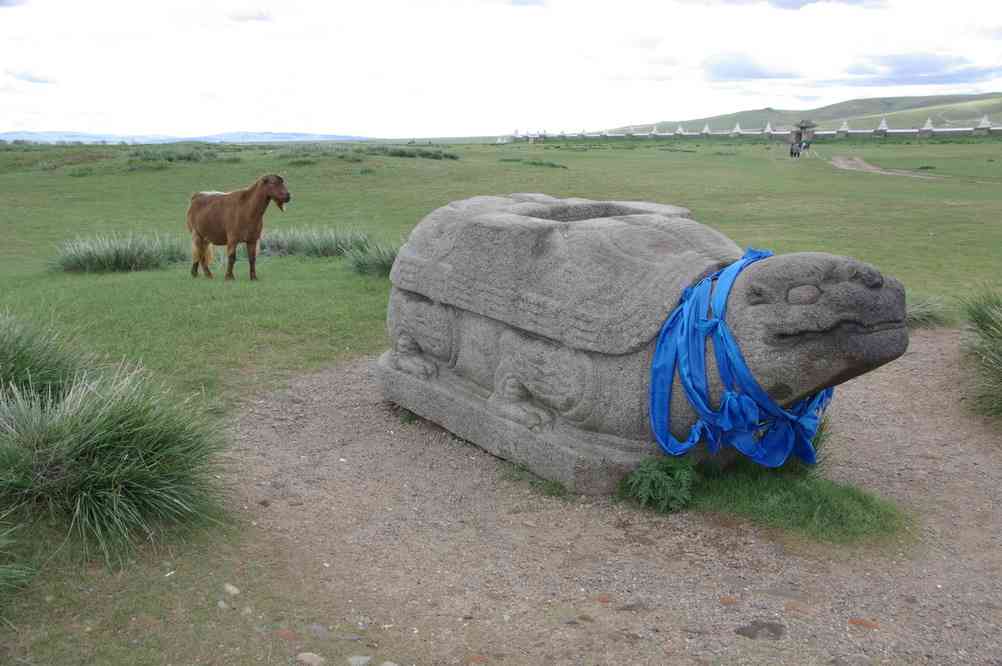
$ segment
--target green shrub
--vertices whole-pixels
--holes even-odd
[[[182,526],[190,527],[219,519],[219,502],[213,479],[220,444],[207,417],[193,400],[178,401],[163,387],[153,384],[139,368],[123,366],[111,373],[82,373],[75,376],[59,402],[10,386],[0,390],[0,504],[25,517],[48,516],[80,541],[86,555],[95,548],[110,562],[133,549],[140,541],[157,543],[168,528]]]
[[[531,160],[527,159],[522,161],[522,163],[527,165],[534,166],[539,166],[553,168],[568,169],[568,167],[564,165],[552,161],[536,160],[535,159]]]
[[[94,174],[94,168],[86,166],[81,166],[83,167],[78,167],[67,170],[67,175],[71,177],[84,177],[89,176]]]
[[[133,150],[129,153],[129,157],[137,161],[154,162],[199,162],[212,160],[217,157],[215,151],[210,149],[197,147],[189,148],[152,148],[146,147]]]
[[[931,328],[947,326],[952,322],[946,306],[940,298],[916,296],[907,298],[906,314],[906,324],[910,329],[923,328]]]
[[[0,311],[0,387],[13,386],[24,392],[32,392],[42,397],[50,396],[56,398],[63,395],[68,384],[86,365],[89,359],[67,347],[62,338],[51,330],[41,330],[19,321],[9,313]]]
[[[110,234],[110,235],[76,239],[62,243],[54,263],[56,269],[68,272],[99,272],[136,271],[162,268],[171,263],[186,261],[190,257],[188,245],[181,237],[145,234],[132,234],[124,235]]]
[[[969,324],[971,338],[966,347],[967,354],[974,362],[976,368],[975,393],[974,405],[979,412],[994,416],[1002,416],[1002,293],[986,286],[979,292],[970,297],[962,299],[962,307]]]
[[[350,267],[356,272],[363,275],[384,276],[389,276],[398,251],[397,247],[390,246],[377,243],[373,243],[366,247],[353,249],[346,253]]]
[[[633,499],[642,506],[649,507],[663,513],[671,513],[683,509],[691,502],[693,485],[700,478],[690,457],[655,456],[645,459],[633,472],[621,481],[619,492],[620,497]]]
[[[293,159],[288,162],[288,166],[308,166],[315,165],[318,163],[315,159],[305,158],[299,158],[297,159]]]
[[[351,231],[344,231],[328,228],[282,228],[272,231],[267,231],[261,240],[261,252],[270,255],[280,256],[289,255],[298,255],[314,257],[340,257],[352,250],[363,250],[369,247],[370,240],[367,234]]]

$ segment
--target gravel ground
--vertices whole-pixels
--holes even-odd
[[[693,514],[659,516],[602,498],[557,499],[541,496],[525,482],[505,480],[502,462],[425,421],[403,424],[398,411],[381,400],[371,367],[375,358],[363,359],[295,380],[288,388],[251,403],[235,425],[237,445],[232,451],[233,481],[265,539],[276,539],[288,555],[288,575],[336,603],[343,621],[359,627],[383,658],[402,664],[609,664],[766,663],[771,664],[1002,663],[999,628],[1002,623],[1002,528],[996,512],[1002,498],[1002,447],[994,424],[964,411],[958,332],[924,331],[914,334],[909,352],[895,363],[840,387],[834,403],[830,475],[892,498],[917,517],[914,537],[894,546],[848,548],[810,544],[730,518]]]

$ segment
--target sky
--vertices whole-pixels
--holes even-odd
[[[1002,3],[997,0],[619,0],[289,0],[258,2],[251,0],[0,0],[0,131],[55,131],[192,136],[229,131],[298,131],[392,138],[498,135],[517,131],[578,131],[699,117],[765,107],[804,109],[861,97],[1002,91]]]

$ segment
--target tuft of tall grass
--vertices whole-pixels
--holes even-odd
[[[908,297],[906,307],[906,324],[910,329],[921,328],[933,328],[946,326],[952,323],[947,307],[941,299],[934,297],[918,297]]]
[[[346,257],[352,270],[359,274],[385,277],[389,276],[398,251],[397,247],[376,243],[372,243],[366,247],[353,249],[346,253]]]
[[[310,228],[282,228],[267,231],[261,240],[261,252],[270,255],[298,255],[314,257],[340,257],[353,250],[366,250],[371,244],[368,234],[352,231],[345,231],[329,228],[312,227]]]
[[[205,412],[192,400],[178,400],[165,388],[152,382],[140,368],[124,365],[109,373],[77,373],[59,401],[11,385],[0,389],[0,504],[27,518],[45,515],[65,526],[70,535],[78,538],[87,556],[95,549],[109,562],[120,558],[141,542],[157,543],[169,529],[183,526],[189,528],[217,520],[221,514],[218,493],[213,480],[221,444]]]
[[[371,155],[383,155],[392,157],[421,158],[439,160],[447,159],[452,160],[457,160],[461,158],[458,154],[446,151],[438,150],[432,150],[421,148],[406,148],[390,146],[371,146],[359,150]]]
[[[108,272],[145,270],[162,268],[171,263],[186,261],[190,255],[187,243],[179,237],[153,234],[108,235],[80,238],[63,242],[53,263],[55,269],[70,272]]]
[[[962,299],[962,307],[969,324],[969,329],[972,335],[966,346],[967,355],[974,361],[977,373],[974,405],[979,412],[994,416],[1002,416],[1002,292],[986,287],[969,297]]]
[[[0,386],[13,386],[24,392],[33,392],[39,396],[57,399],[65,393],[66,385],[92,360],[84,355],[71,349],[59,334],[51,330],[42,330],[20,321],[8,312],[0,312]]]

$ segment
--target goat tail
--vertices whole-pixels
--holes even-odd
[[[213,249],[212,244],[204,241],[197,237],[193,236],[192,243],[192,259],[193,263],[201,263],[208,264],[213,261]]]

